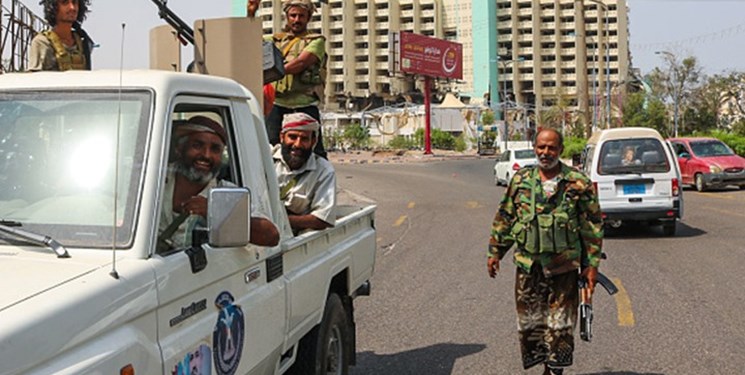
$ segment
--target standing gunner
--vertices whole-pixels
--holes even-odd
[[[81,24],[86,18],[90,4],[90,0],[43,0],[38,3],[44,7],[44,15],[46,20],[53,28],[37,34],[32,40],[29,58],[29,66],[28,70],[33,71],[91,70],[91,50],[94,44],[86,32],[82,29]]]
[[[266,124],[269,141],[273,146],[280,142],[280,133],[285,114],[302,112],[308,114],[320,123],[320,113],[318,105],[324,96],[325,64],[326,57],[325,46],[326,39],[323,35],[311,33],[308,29],[308,25],[316,8],[311,0],[283,0],[282,4],[287,23],[283,31],[275,34],[266,40],[272,41],[281,52],[285,63],[284,68],[286,76],[273,84],[276,94],[274,105],[271,111],[266,118]],[[326,152],[323,145],[322,135],[319,128],[317,141],[313,152],[326,159]],[[259,0],[247,0],[247,13],[249,17],[254,17],[259,5]]]

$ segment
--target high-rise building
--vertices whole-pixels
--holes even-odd
[[[414,80],[390,76],[389,32],[400,31],[409,31],[424,35],[443,38],[442,9],[442,0],[328,0],[313,16],[309,25],[310,32],[321,33],[327,38],[327,68],[328,74],[325,95],[325,103],[332,108],[334,104],[349,103],[348,99],[368,98],[372,95],[383,97],[404,94],[414,89]],[[262,20],[265,35],[270,35],[282,30],[284,23],[281,7],[275,6],[276,0],[262,0],[257,14]],[[245,4],[245,0],[236,0],[237,3]],[[237,12],[239,5],[234,5]],[[241,12],[245,15],[245,8]]]
[[[499,91],[508,99],[518,103],[540,109],[563,102],[569,112],[584,118],[586,122],[605,127],[614,112],[614,101],[619,85],[628,78],[630,65],[628,22],[628,9],[625,0],[497,0],[498,65],[501,81]]]
[[[568,111],[600,125],[606,123],[608,98],[614,99],[620,85],[629,75],[628,9],[625,0],[327,0],[313,17],[309,27],[314,32],[322,33],[327,37],[328,75],[325,100],[331,107],[350,98],[388,97],[411,92],[417,85],[412,79],[390,76],[389,32],[407,31],[463,43],[463,80],[456,82],[438,82],[440,90],[454,89],[479,101],[487,93],[491,93],[492,105],[506,101],[512,101],[531,111],[544,109],[562,101]],[[265,35],[280,31],[284,22],[279,0],[262,0],[257,17],[261,17]],[[235,15],[245,15],[245,0],[234,0]]]

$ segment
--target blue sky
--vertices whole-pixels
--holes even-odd
[[[658,50],[666,50],[681,56],[696,56],[707,74],[733,70],[745,71],[745,1],[735,0],[627,0],[631,9],[630,20],[631,46],[633,64],[645,73],[663,64],[659,56],[653,53]],[[100,46],[94,53],[94,68],[119,68],[121,24],[126,23],[124,68],[148,68],[148,35],[150,28],[163,24],[157,15],[157,9],[151,0],[93,0],[90,15],[84,26]],[[168,5],[190,25],[195,19],[230,16],[232,12],[232,0],[169,0]],[[25,4],[40,16],[42,14],[37,0],[24,0]]]

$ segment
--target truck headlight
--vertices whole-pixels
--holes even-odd
[[[722,169],[720,167],[713,165],[709,167],[711,173],[721,173],[722,171]]]

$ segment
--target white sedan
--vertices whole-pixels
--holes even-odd
[[[514,175],[516,171],[524,167],[537,164],[537,160],[533,149],[519,149],[515,150],[508,150],[500,154],[494,167],[495,184],[499,185],[503,183],[506,187]]]

